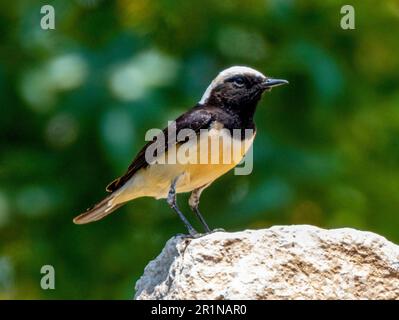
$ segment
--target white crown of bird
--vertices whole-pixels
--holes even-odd
[[[217,86],[225,81],[226,79],[231,77],[237,75],[249,74],[257,77],[266,78],[262,73],[252,68],[244,66],[235,66],[222,70],[216,77],[207,88],[202,97],[199,103],[204,105],[207,101],[213,89]]]

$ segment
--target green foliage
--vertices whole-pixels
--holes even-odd
[[[213,0],[167,1],[136,0],[102,1],[98,0],[52,1],[56,12],[56,31],[40,29],[40,1],[17,1],[0,3],[0,94],[2,115],[0,119],[0,298],[132,298],[134,284],[146,265],[160,250],[169,237],[185,230],[178,218],[162,201],[139,199],[102,221],[84,226],[72,225],[72,218],[104,196],[104,186],[123,172],[143,143],[147,128],[161,127],[198,101],[209,82],[221,69],[233,65],[249,65],[275,77],[289,79],[290,85],[275,90],[264,97],[256,116],[258,132],[254,148],[254,173],[248,176],[225,175],[204,193],[201,208],[210,225],[231,230],[267,227],[274,224],[308,223],[330,228],[353,227],[376,232],[394,241],[399,242],[399,94],[397,89],[399,81],[399,7],[397,1],[357,1],[354,5],[356,12],[356,30],[340,29],[340,11],[343,1]],[[46,264],[54,265],[56,273],[56,289],[45,291],[40,288],[40,267]],[[186,205],[187,195],[181,195],[181,207],[193,218]]]

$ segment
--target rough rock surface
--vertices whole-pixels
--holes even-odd
[[[136,299],[399,299],[399,246],[395,245],[379,235],[347,228],[343,229],[327,230],[305,225],[297,226],[277,226],[262,230],[248,230],[234,233],[218,232],[194,239],[177,236],[169,240],[160,255],[148,264],[143,275],[136,284]]]

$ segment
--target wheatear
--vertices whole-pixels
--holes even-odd
[[[175,210],[187,228],[189,232],[193,236],[197,233],[178,207],[176,200],[176,193],[192,192],[188,204],[200,220],[206,232],[211,232],[198,208],[201,192],[218,178],[236,166],[243,158],[254,140],[256,132],[254,118],[256,107],[263,93],[270,90],[274,87],[289,83],[285,80],[272,79],[255,70],[248,67],[234,66],[223,71],[214,79],[206,90],[198,104],[190,110],[183,114],[141,149],[124,175],[110,183],[106,189],[110,194],[103,200],[73,220],[77,224],[84,224],[101,219],[129,201],[141,197],[153,197],[157,199],[166,199],[170,207]],[[214,142],[219,141],[216,149],[212,147]],[[189,156],[182,160],[182,155]],[[238,143],[239,147],[233,147]]]

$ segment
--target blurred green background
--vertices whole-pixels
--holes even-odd
[[[135,283],[147,263],[157,255],[170,237],[185,230],[181,222],[162,200],[138,199],[104,220],[84,226],[73,225],[72,218],[104,196],[106,184],[124,172],[134,155],[144,144],[146,129],[162,127],[197,102],[210,81],[223,68],[233,65],[249,65],[269,75],[290,80],[290,84],[266,95],[259,106],[256,118],[258,132],[254,147],[254,172],[248,176],[234,176],[232,172],[214,183],[203,195],[201,208],[210,225],[231,231],[249,228],[263,228],[278,224],[311,224],[325,228],[352,227],[376,232],[399,243],[399,1],[352,1],[356,11],[356,30],[342,30],[340,8],[348,1],[251,0],[247,1],[219,0],[175,1],[132,0],[16,1],[0,3],[0,97],[1,101],[0,198],[0,298],[77,299],[125,299],[133,297]],[[40,288],[40,267],[46,264],[54,265],[56,273],[56,289],[45,291]],[[56,15],[56,30],[42,30],[40,9],[43,4],[53,4]],[[188,195],[180,195],[180,205],[198,227],[186,203]]]

